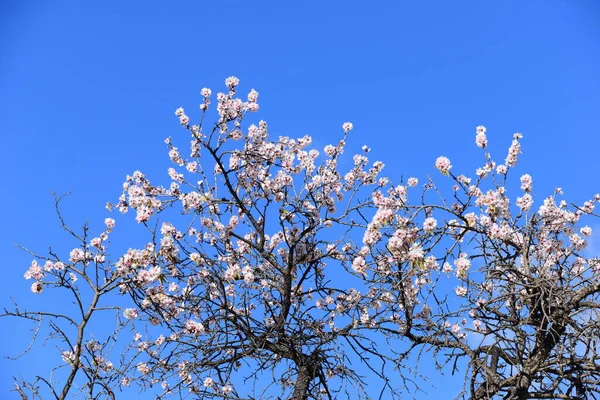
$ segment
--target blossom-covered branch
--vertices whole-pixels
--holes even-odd
[[[7,315],[48,321],[66,347],[61,354],[70,371],[64,383],[45,381],[55,397],[62,398],[72,391],[79,371],[82,379],[78,385],[90,399],[100,395],[112,396],[131,385],[160,398],[175,395],[192,398],[278,399],[395,398],[425,390],[417,363],[429,358],[440,368],[465,375],[464,398],[585,398],[599,392],[598,333],[599,261],[585,256],[586,239],[593,233],[583,220],[593,217],[598,195],[581,205],[569,207],[558,191],[534,208],[533,179],[529,174],[515,175],[523,135],[515,134],[503,164],[497,164],[489,151],[485,127],[477,127],[474,140],[483,153],[483,164],[472,176],[456,175],[449,157],[431,158],[441,177],[427,178],[421,187],[415,177],[397,183],[383,175],[384,163],[368,159],[369,148],[350,156],[345,153],[354,133],[352,123],[343,123],[338,142],[316,149],[310,136],[296,138],[271,136],[266,122],[251,119],[258,108],[258,92],[252,89],[244,100],[237,96],[239,80],[233,76],[226,80],[227,91],[216,95],[216,123],[204,123],[212,111],[212,90],[203,88],[199,116],[189,116],[182,107],[174,112],[188,134],[165,140],[172,165],[167,169],[169,185],[156,185],[140,170],[127,177],[119,200],[107,208],[133,214],[147,236],[147,244],[108,261],[106,247],[116,221],[108,217],[105,231],[97,237],[78,236],[62,224],[81,243],[65,261],[53,253],[49,258],[37,257],[24,277],[34,280],[32,292],[47,296],[46,289],[67,290],[78,305],[76,314],[10,311]],[[113,332],[102,342],[87,338],[87,326],[102,295],[109,299],[108,309],[120,310]],[[108,349],[112,343],[119,348],[120,359],[108,361]],[[123,334],[125,328],[132,330],[132,341]],[[85,283],[85,293],[75,282]],[[61,328],[57,320],[74,329]]]

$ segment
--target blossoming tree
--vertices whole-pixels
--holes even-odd
[[[204,122],[211,109],[211,91],[205,88],[197,124],[181,108],[175,111],[190,140],[190,151],[179,151],[178,140],[166,139],[172,166],[168,171],[170,185],[158,186],[138,170],[126,179],[119,201],[108,206],[124,214],[133,211],[148,237],[147,245],[111,259],[108,250],[116,219],[106,218],[106,230],[94,238],[85,226],[81,235],[70,229],[61,217],[62,226],[81,243],[65,260],[57,253],[36,257],[24,277],[33,280],[32,292],[46,297],[61,289],[74,298],[75,310],[42,311],[8,310],[3,314],[38,321],[38,332],[47,332],[62,357],[62,373],[16,382],[16,390],[25,398],[42,395],[62,399],[75,392],[90,398],[115,398],[127,386],[136,386],[156,397],[272,399],[396,398],[420,391],[417,362],[432,362],[464,377],[463,398],[586,398],[599,393],[600,366],[598,361],[600,262],[583,254],[591,229],[579,221],[592,216],[599,195],[577,207],[558,199],[559,190],[533,209],[532,177],[524,174],[513,189],[510,180],[520,152],[520,134],[515,134],[504,163],[497,166],[488,150],[485,127],[477,127],[476,145],[483,149],[483,164],[472,177],[453,174],[450,159],[441,156],[434,162],[441,176],[420,186],[416,178],[394,183],[382,175],[383,162],[369,163],[367,146],[348,163],[343,152],[353,124],[344,123],[340,142],[315,150],[310,137],[272,139],[264,120],[254,124],[245,122],[258,108],[258,93],[252,90],[244,101],[236,97],[237,78],[226,79],[227,92],[216,95],[218,119],[213,126]],[[115,313],[114,329],[99,334],[91,322],[97,314]],[[508,198],[509,188],[522,192],[515,198]]]

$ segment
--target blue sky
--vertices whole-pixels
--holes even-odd
[[[18,243],[43,253],[50,244],[59,251],[69,251],[73,246],[60,231],[50,192],[73,192],[64,209],[67,220],[77,227],[87,220],[98,230],[106,215],[105,203],[117,199],[124,176],[139,168],[151,177],[165,179],[168,160],[163,139],[183,133],[173,113],[178,106],[196,110],[202,86],[222,91],[224,78],[233,75],[240,77],[242,93],[254,87],[260,94],[260,117],[268,121],[272,134],[294,136],[309,134],[322,146],[338,139],[342,122],[353,121],[352,146],[370,145],[373,159],[385,161],[387,174],[394,179],[433,173],[433,162],[440,154],[451,158],[455,171],[471,174],[482,159],[474,144],[475,126],[486,125],[492,152],[502,161],[514,131],[524,133],[518,171],[532,174],[538,200],[560,185],[569,200],[581,202],[600,190],[598,174],[600,83],[600,2],[589,0],[471,1],[257,1],[101,2],[4,0],[0,5],[0,129],[3,139],[0,161],[3,215],[0,233],[0,253],[4,258],[0,305],[7,306],[10,296],[31,307],[50,300],[30,294],[28,281],[21,278],[32,258],[13,244]],[[23,331],[0,319],[0,354],[15,354],[23,345]],[[38,360],[35,356],[19,362],[0,361],[0,394],[11,388],[11,375],[25,373]]]

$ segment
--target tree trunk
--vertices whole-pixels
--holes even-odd
[[[292,396],[290,400],[309,400],[308,394],[309,386],[311,382],[315,376],[316,368],[313,366],[301,366],[299,369],[294,387],[294,391]]]

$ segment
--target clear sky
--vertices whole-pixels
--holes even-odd
[[[139,168],[151,177],[165,179],[168,160],[163,138],[185,134],[173,113],[179,105],[194,111],[200,102],[199,90],[205,86],[221,92],[224,78],[234,75],[241,79],[241,91],[259,90],[260,117],[268,121],[273,134],[293,136],[311,134],[320,145],[337,140],[342,122],[353,121],[352,141],[355,146],[367,144],[373,149],[371,158],[385,161],[387,174],[393,178],[416,176],[424,179],[439,154],[449,156],[456,172],[472,173],[482,159],[474,144],[475,126],[486,125],[492,151],[502,161],[514,131],[524,133],[518,171],[532,174],[538,201],[559,185],[568,199],[581,202],[600,190],[598,167],[600,111],[600,2],[594,0],[458,1],[194,1],[49,1],[5,0],[0,2],[0,132],[2,136],[0,167],[2,181],[0,247],[4,277],[0,282],[0,306],[8,306],[10,296],[29,307],[53,300],[33,295],[23,277],[32,257],[13,245],[18,243],[43,253],[51,243],[60,252],[74,247],[60,231],[50,192],[73,192],[65,207],[66,218],[76,227],[88,219],[96,229],[107,215],[104,205],[118,197],[124,176]],[[24,333],[6,320],[0,320],[0,354],[16,355],[24,346]],[[12,386],[11,376],[27,373],[40,359],[34,356],[18,362],[0,361],[0,398]],[[447,381],[433,380],[443,391]]]

